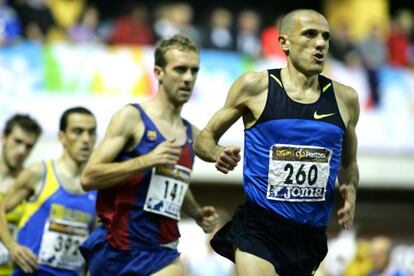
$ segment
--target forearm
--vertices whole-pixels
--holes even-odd
[[[85,191],[96,189],[103,189],[111,187],[119,184],[123,182],[129,178],[150,167],[154,165],[153,164],[146,154],[129,160],[128,161],[107,163],[103,164],[94,164],[87,167],[83,173],[81,179],[82,187]]]
[[[182,209],[185,213],[195,220],[196,220],[200,217],[201,213],[201,208],[195,199],[190,189],[189,189],[186,194],[184,198]]]
[[[201,131],[196,140],[195,145],[195,153],[198,157],[207,162],[214,162],[216,161],[216,157],[219,151],[223,149],[223,147],[218,145],[218,140],[217,142],[211,134],[210,134],[208,130],[204,130],[202,131]]]
[[[348,185],[352,185],[355,189],[355,191],[357,190],[359,182],[359,172],[357,164],[357,162],[355,161],[348,164],[344,165],[341,166],[338,174],[338,180],[340,185],[344,184]]]
[[[9,230],[8,223],[6,217],[6,204],[5,200],[0,200],[0,239],[4,245],[9,251],[11,246],[11,245],[16,242],[12,236]]]

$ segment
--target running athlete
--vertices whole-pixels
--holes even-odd
[[[23,164],[28,157],[42,132],[41,128],[37,122],[29,116],[24,114],[15,114],[7,120],[3,133],[2,142],[3,143],[2,150],[0,157],[0,199],[15,180],[17,176],[23,169]],[[0,241],[0,275],[11,275],[13,267],[10,256],[7,250]],[[17,231],[17,224],[21,217],[24,207],[23,203],[16,208],[9,212],[6,217],[12,236],[16,237]]]
[[[6,247],[9,251],[12,259],[17,266],[12,275],[24,275],[28,273],[32,275],[81,275],[84,265],[84,261],[77,247],[85,240],[95,224],[96,218],[95,211],[96,193],[83,191],[80,184],[80,175],[92,151],[96,138],[96,119],[90,111],[81,107],[75,107],[65,111],[61,117],[58,137],[64,148],[63,153],[59,159],[35,164],[24,170],[19,174],[15,182],[6,193],[4,198],[0,203],[0,237]],[[5,214],[27,198],[27,202],[23,214],[18,226],[18,236],[16,241],[7,229]]]
[[[238,275],[313,275],[327,252],[325,232],[334,201],[335,181],[338,175],[340,191],[344,199],[344,206],[338,211],[339,225],[350,229],[353,223],[358,179],[358,171],[356,158],[357,140],[355,129],[359,115],[357,94],[353,89],[320,75],[327,55],[330,35],[328,21],[319,13],[312,10],[296,10],[287,14],[281,22],[279,44],[287,56],[287,68],[257,72],[250,72],[241,76],[231,87],[224,106],[218,110],[200,134],[195,144],[196,154],[206,161],[214,162],[217,169],[225,174],[234,169],[240,159],[240,147],[233,145],[224,147],[217,144],[225,131],[242,116],[245,128],[244,167],[243,183],[247,200],[245,204],[236,210],[232,220],[217,232],[211,243],[215,251],[235,262]]]
[[[95,231],[80,249],[87,262],[91,275],[183,275],[183,269],[176,246],[180,235],[177,225],[181,209],[194,219],[205,232],[212,232],[217,222],[216,210],[210,206],[200,207],[194,198],[189,187],[194,158],[192,143],[199,131],[187,121],[181,118],[182,107],[190,99],[199,67],[199,51],[196,45],[185,36],[177,35],[169,39],[158,42],[155,51],[155,65],[154,72],[159,84],[158,92],[151,100],[142,104],[131,104],[124,107],[113,116],[103,141],[93,153],[82,176],[82,185],[85,190],[99,189],[97,203],[97,213],[103,225]]]

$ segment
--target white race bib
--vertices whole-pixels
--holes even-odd
[[[0,240],[0,264],[1,266],[8,265],[12,264],[11,258],[9,253],[8,251],[2,242]],[[14,224],[9,223],[8,226],[10,232],[12,236],[12,237],[16,239],[17,235],[17,226]]]
[[[79,251],[79,246],[85,241],[89,234],[87,223],[74,222],[65,220],[55,219],[47,222],[43,234],[39,256],[40,262],[41,264],[57,268],[71,270],[80,270],[84,264],[84,260]]]
[[[267,194],[267,199],[280,201],[303,202],[316,202],[325,200],[326,188],[330,171],[330,161],[332,153],[330,150],[322,147],[280,144],[276,144],[271,147],[269,157],[269,168]]]
[[[183,200],[188,188],[191,177],[191,170],[182,166],[176,165],[173,167],[156,167],[152,169],[151,179],[144,206],[144,210],[150,212],[154,213],[175,219],[180,221],[180,213]]]

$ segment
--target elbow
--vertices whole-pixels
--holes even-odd
[[[94,189],[93,184],[90,177],[84,172],[81,176],[81,180],[80,178],[81,183],[80,183],[83,190],[85,191],[89,191]]]
[[[203,129],[195,139],[194,144],[194,150],[196,155],[199,155],[203,153],[206,143],[207,139],[205,138],[208,137],[208,134],[206,129]]]
[[[356,159],[354,159],[345,161],[343,160],[341,164],[341,169],[351,169],[357,167],[357,163]]]
[[[196,156],[200,150],[200,140],[198,136],[195,140],[194,145],[194,149]]]
[[[200,132],[200,133],[196,138],[194,142],[194,151],[197,156],[202,155],[203,149],[203,143],[205,143],[204,134],[205,136],[205,132],[204,130]]]

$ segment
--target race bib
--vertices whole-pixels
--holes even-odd
[[[144,206],[144,210],[150,212],[154,213],[175,219],[180,221],[180,213],[183,200],[188,188],[191,177],[191,170],[182,166],[176,165],[173,167],[157,167],[152,169],[151,179]]]
[[[10,255],[8,251],[2,242],[0,240],[0,266],[9,265],[12,263]],[[9,223],[8,226],[10,232],[13,238],[16,238],[17,234],[17,226],[14,224]]]
[[[332,152],[326,148],[313,146],[304,146],[280,144],[276,144],[271,147],[269,157],[269,168],[267,194],[267,199],[280,201],[303,202],[316,202],[325,200],[326,188],[330,170],[330,160]]]
[[[46,223],[42,239],[39,257],[41,264],[61,269],[74,270],[80,270],[84,264],[84,260],[80,253],[79,247],[86,239],[89,233],[87,224],[83,223],[57,219],[53,219]]]

